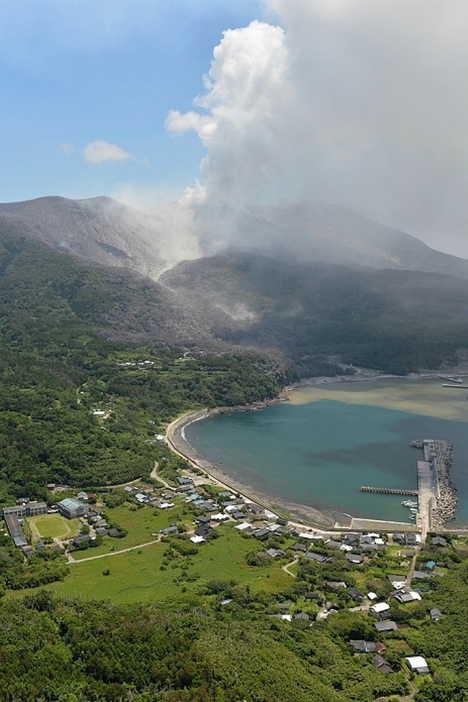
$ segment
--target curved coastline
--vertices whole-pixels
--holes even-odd
[[[342,376],[324,376],[308,378],[285,388],[277,397],[270,400],[256,402],[249,405],[199,410],[185,414],[174,421],[167,427],[165,440],[170,448],[219,485],[234,490],[246,498],[266,508],[278,516],[288,515],[294,522],[327,530],[348,528],[352,526],[353,515],[342,512],[321,511],[309,506],[288,501],[260,492],[250,486],[240,483],[205,459],[190,445],[185,436],[185,428],[194,422],[220,414],[239,411],[255,411],[274,404],[288,400],[287,392],[296,389],[335,383],[345,384],[360,381],[370,381],[396,379],[413,381],[440,378],[440,373],[433,371],[423,371],[402,376],[398,376],[363,368],[359,368],[355,374]],[[466,375],[467,368],[451,370]]]
[[[218,469],[211,463],[201,457],[198,453],[187,441],[185,435],[185,428],[194,422],[219,414],[231,411],[252,411],[283,400],[281,395],[274,401],[268,401],[261,405],[257,403],[253,406],[245,406],[241,408],[233,408],[223,407],[212,409],[205,409],[185,414],[175,420],[167,427],[165,439],[168,446],[197,470],[201,471],[220,486],[233,490],[249,500],[260,505],[279,517],[287,515],[293,522],[328,530],[333,529],[336,525],[336,520],[332,513],[322,512],[311,507],[290,502],[255,491],[250,487],[240,483]],[[343,523],[341,527],[350,525]]]

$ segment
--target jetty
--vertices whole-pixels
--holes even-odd
[[[410,442],[410,446],[423,451],[423,460],[417,460],[417,489],[392,488],[361,486],[360,491],[369,493],[395,495],[405,495],[417,497],[417,504],[416,523],[412,526],[421,532],[421,537],[423,544],[429,531],[443,531],[446,527],[447,522],[454,520],[456,516],[457,502],[456,489],[451,480],[451,473],[453,445],[444,440],[424,439],[417,439]]]
[[[412,447],[422,448],[424,461],[417,461],[418,481],[418,504],[417,523],[420,528],[423,542],[429,530],[440,531],[445,529],[447,522],[455,520],[458,500],[456,490],[451,480],[451,468],[453,461],[453,445],[444,440],[425,439],[411,442]]]
[[[358,489],[362,492],[374,493],[381,494],[402,495],[409,496],[418,496],[418,490],[399,488],[387,488],[366,486],[362,486]]]

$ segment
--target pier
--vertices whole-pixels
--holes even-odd
[[[409,442],[412,447],[423,451],[423,460],[417,460],[417,490],[413,489],[390,488],[366,486],[361,486],[360,491],[369,493],[380,494],[414,496],[418,501],[418,507],[415,524],[410,526],[421,531],[421,539],[424,544],[428,531],[441,531],[445,529],[447,522],[456,519],[457,499],[456,490],[451,481],[450,473],[453,460],[452,455],[453,446],[446,440],[420,439]]]
[[[365,492],[381,494],[401,495],[408,496],[418,496],[418,490],[409,489],[391,488],[387,488],[364,486],[362,486],[358,489],[362,492]]]
[[[438,531],[445,529],[446,523],[456,518],[457,501],[456,490],[451,481],[450,473],[453,460],[452,453],[453,447],[448,441],[426,439],[421,441],[410,442],[413,446],[423,449],[424,460],[417,461],[418,481],[418,504],[417,523],[421,530],[423,543],[429,530]]]

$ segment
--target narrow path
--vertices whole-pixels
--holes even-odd
[[[68,563],[80,563],[89,561],[108,557],[117,555],[139,549],[160,542],[160,535],[149,542],[148,542],[124,549],[118,551],[114,551],[103,554],[96,555],[81,559],[74,559],[70,552],[68,555]]]
[[[173,491],[176,489],[172,486],[160,476],[157,472],[159,465],[158,461],[154,461],[154,466],[152,471],[151,472],[150,477],[158,481],[167,489]]]
[[[406,581],[406,587],[408,590],[411,586],[412,581],[416,563],[416,561],[420,551],[420,547],[417,547],[414,554],[408,574]]]
[[[290,572],[289,568],[298,563],[299,559],[299,557],[295,557],[294,560],[289,563],[282,566],[282,570],[292,577],[294,578],[298,577],[294,573]]]

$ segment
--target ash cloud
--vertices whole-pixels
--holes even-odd
[[[193,111],[183,114],[174,109],[167,117],[167,128],[177,135],[194,129],[207,150],[201,165],[201,185],[188,192],[184,201],[199,200],[224,209],[225,223],[217,240],[229,242],[239,237],[237,215],[245,205],[315,199],[347,205],[376,220],[412,233],[438,249],[468,257],[466,226],[468,219],[468,143],[466,128],[468,120],[468,50],[465,33],[468,16],[468,5],[461,0],[444,3],[434,0],[332,0],[267,0],[266,7],[277,16],[277,24],[254,21],[246,28],[227,30],[215,50],[202,95],[195,99]]]

